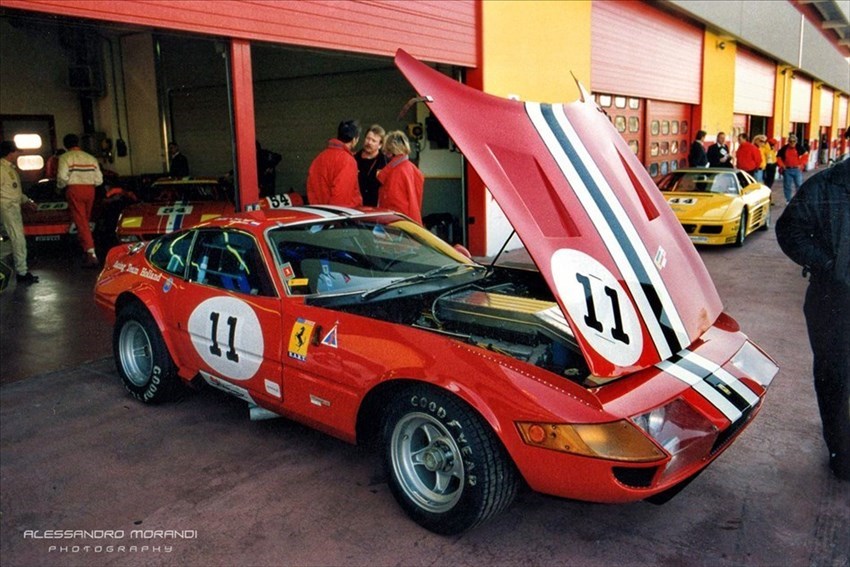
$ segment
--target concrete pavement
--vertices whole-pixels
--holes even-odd
[[[663,506],[640,503],[618,506],[578,503],[524,492],[507,512],[468,534],[450,538],[433,535],[408,520],[393,500],[373,454],[285,420],[250,422],[243,402],[207,390],[159,407],[145,407],[125,394],[110,357],[109,329],[94,318],[75,330],[78,336],[91,335],[98,341],[80,363],[3,381],[0,391],[0,561],[5,567],[45,565],[801,565],[850,566],[850,483],[837,481],[829,474],[811,378],[811,359],[802,312],[805,283],[798,268],[780,253],[772,230],[753,234],[743,248],[700,249],[727,309],[749,336],[777,360],[781,368],[760,415],[736,443],[677,497]],[[3,375],[9,355],[10,302],[3,298]],[[48,530],[91,530],[67,538],[39,539]],[[17,295],[16,304],[36,310],[32,296]],[[39,272],[51,274],[48,258]],[[774,206],[774,221],[783,208]]]

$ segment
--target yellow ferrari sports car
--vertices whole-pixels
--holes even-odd
[[[747,236],[757,229],[767,230],[770,226],[770,206],[771,190],[742,170],[723,168],[695,168],[677,170],[668,174],[659,181],[658,185],[665,198],[693,243],[714,245],[731,244],[742,246]]]

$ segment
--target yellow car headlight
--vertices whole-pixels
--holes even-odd
[[[135,217],[126,217],[121,219],[120,226],[124,228],[140,228],[142,225],[143,217],[139,216]]]

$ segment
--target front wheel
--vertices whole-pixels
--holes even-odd
[[[743,246],[747,235],[748,215],[747,210],[743,209],[741,214],[739,228],[736,236],[735,245],[739,247]]]
[[[407,514],[415,521],[430,531],[445,535],[459,534],[481,523],[509,506],[517,493],[518,475],[506,452],[490,428],[476,413],[457,398],[431,387],[419,386],[410,389],[394,398],[389,405],[382,427],[386,468],[392,493]]]
[[[770,229],[772,223],[771,210],[769,205],[765,205],[765,220],[760,229],[761,230],[766,231]]]
[[[134,304],[123,308],[117,318],[113,335],[113,351],[117,369],[128,392],[142,402],[153,404],[168,400],[179,387],[180,381],[176,374],[176,368],[171,358],[161,334],[153,318],[145,308]]]

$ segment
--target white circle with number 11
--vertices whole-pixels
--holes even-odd
[[[193,311],[189,319],[188,328],[192,343],[200,357],[221,377],[237,380],[246,380],[252,378],[258,370],[263,360],[264,348],[263,334],[256,314],[250,305],[243,301],[232,297],[213,297],[202,302]]]
[[[577,327],[574,331],[581,334],[593,349],[612,364],[623,367],[634,364],[642,353],[643,337],[640,323],[632,301],[618,281],[608,269],[592,257],[578,250],[561,249],[552,254],[551,266],[554,283],[573,323]]]

